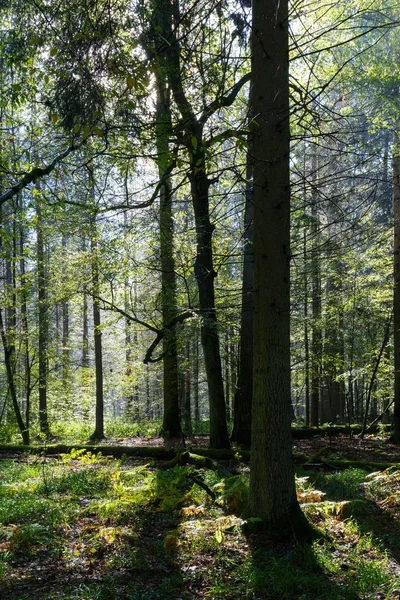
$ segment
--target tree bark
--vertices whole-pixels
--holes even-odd
[[[41,207],[41,199],[37,198],[36,203],[37,225],[37,260],[38,282],[38,326],[39,330],[38,341],[38,359],[39,377],[38,381],[39,389],[39,420],[40,430],[42,434],[49,436],[50,432],[48,419],[47,396],[47,374],[48,370],[47,365],[48,321],[47,285],[43,231],[43,221]]]
[[[254,273],[253,230],[253,202],[252,159],[251,155],[252,147],[249,139],[246,174],[247,178],[244,223],[243,274],[242,285],[242,301],[240,331],[239,371],[234,398],[234,419],[231,440],[246,447],[251,445],[251,422],[253,387],[253,306],[254,300],[253,295]]]
[[[68,300],[64,299],[62,302],[62,376],[64,392],[67,405],[69,402],[70,378],[70,352],[69,345],[70,341],[69,304]],[[62,236],[62,244],[63,252],[65,255],[67,248],[67,238],[64,233]]]
[[[252,61],[253,114],[254,204],[254,364],[251,467],[250,474],[250,510],[253,515],[262,519],[269,535],[282,539],[307,537],[311,530],[297,502],[291,448],[290,344],[290,192],[289,169],[289,90],[288,67],[288,1],[283,0],[278,4],[257,0],[253,0]]]
[[[169,57],[162,48],[169,33],[168,21],[165,20],[165,13],[162,2],[155,0],[154,4],[152,25],[150,34],[154,41],[155,50],[154,67],[156,83],[156,137],[157,163],[160,181],[162,182],[160,189],[160,249],[161,269],[162,315],[163,327],[167,326],[177,315],[175,264],[173,246],[174,229],[173,224],[173,194],[171,177],[167,174],[171,170],[172,160],[170,148],[170,140],[172,136],[171,94],[167,79],[167,72]],[[163,400],[164,410],[162,432],[165,437],[176,437],[181,435],[181,428],[179,404],[177,340],[176,327],[167,329],[163,339]]]
[[[311,176],[312,185],[311,198],[311,226],[310,230],[312,250],[311,251],[311,266],[312,294],[311,307],[312,311],[311,342],[311,358],[310,373],[311,377],[310,386],[310,426],[318,426],[320,419],[320,391],[322,347],[321,314],[321,284],[318,253],[319,229],[319,220],[316,191],[318,168],[318,164],[317,147],[315,145],[312,157]]]
[[[90,227],[90,237],[92,280],[93,306],[94,342],[95,358],[96,390],[95,421],[95,429],[91,437],[94,440],[99,440],[104,438],[104,401],[103,378],[102,349],[101,315],[99,297],[99,267],[98,244],[98,230],[95,216],[91,216]],[[95,196],[93,166],[88,166],[89,176],[90,193],[92,197],[92,203],[94,206]]]
[[[210,220],[209,205],[209,195],[210,181],[207,175],[206,152],[203,143],[203,126],[186,96],[181,76],[181,54],[176,32],[180,24],[179,3],[175,0],[170,3],[165,0],[159,0],[160,11],[164,20],[164,30],[165,35],[163,51],[167,54],[166,66],[168,81],[176,104],[181,115],[189,158],[189,180],[194,211],[197,243],[196,249],[195,272],[199,295],[199,310],[201,318],[201,340],[208,386],[210,410],[210,446],[214,448],[229,448],[229,440],[226,419],[225,403],[217,317],[215,302],[214,278],[217,276],[213,266],[212,238],[214,227]]]
[[[393,217],[394,221],[393,226],[393,252],[394,256],[393,267],[393,277],[394,281],[393,302],[394,336],[394,369],[395,373],[394,390],[394,422],[393,439],[398,445],[400,442],[400,133],[400,120],[397,120],[395,127],[393,145]]]
[[[30,422],[31,394],[31,363],[30,358],[29,335],[28,312],[28,303],[27,282],[25,262],[24,254],[25,240],[23,225],[20,225],[19,234],[19,247],[20,283],[20,314],[22,334],[22,350],[24,370],[25,394],[25,426],[29,435]],[[23,209],[23,205],[18,205],[22,215]],[[24,202],[17,195],[17,201]]]

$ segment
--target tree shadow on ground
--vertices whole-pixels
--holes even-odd
[[[373,539],[380,548],[384,551],[386,550],[393,559],[400,565],[400,526],[398,518],[391,514],[391,510],[387,508],[383,508],[376,503],[371,501],[369,503],[369,509],[367,513],[354,518],[361,533],[365,535],[372,534]]]
[[[277,600],[355,600],[359,598],[355,590],[350,587],[334,581],[327,576],[322,567],[317,554],[316,545],[304,544],[292,544],[278,543],[270,539],[261,532],[248,534],[248,541],[251,549],[252,561],[252,569],[251,582],[252,595],[248,597],[254,600],[260,600],[264,599]]]
[[[16,553],[12,565],[15,575],[0,590],[1,600],[126,600],[173,600],[177,598],[189,598],[182,595],[183,581],[182,573],[176,561],[176,554],[173,540],[168,548],[168,537],[179,525],[179,512],[175,510],[163,510],[161,506],[163,499],[161,495],[166,487],[161,488],[162,471],[156,475],[156,486],[155,501],[136,506],[127,504],[117,515],[102,518],[88,507],[84,517],[70,527],[61,541],[58,556],[45,547],[33,554],[24,552]],[[176,493],[185,494],[183,488]]]

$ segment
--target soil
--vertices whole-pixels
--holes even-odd
[[[321,437],[301,440],[295,440],[293,447],[294,452],[306,455],[308,457],[312,457],[323,448],[329,447],[331,458],[352,460],[374,462],[400,462],[400,447],[387,441],[387,438],[376,436],[366,436],[363,440],[356,436],[351,439],[347,436],[340,436],[336,438]]]
[[[293,452],[312,457],[324,448],[329,447],[331,458],[374,462],[400,462],[400,446],[390,443],[387,437],[369,435],[361,439],[357,436],[350,437],[344,436],[333,438],[317,436],[313,438],[293,440]],[[179,448],[183,446],[182,439],[165,440],[160,437],[143,437],[137,436],[118,440],[106,439],[106,445],[118,445],[131,447],[138,446],[142,447],[151,446],[169,448]],[[188,436],[185,440],[185,446],[195,448],[208,448],[210,439],[205,434],[196,436]]]

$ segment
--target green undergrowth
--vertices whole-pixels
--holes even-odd
[[[117,460],[80,449],[55,457],[28,456],[15,459],[0,459],[0,587],[2,600],[180,600],[204,599],[217,600],[318,600],[395,599],[400,588],[399,546],[400,474],[394,469],[373,474],[357,469],[325,473],[298,472],[298,498],[309,519],[326,533],[326,538],[310,545],[273,543],[260,532],[247,534],[248,468],[244,463],[236,476],[222,470],[199,469],[192,465],[161,469],[163,465],[130,459]]]
[[[134,437],[145,438],[150,438],[159,436],[162,428],[162,420],[158,419],[147,419],[143,418],[128,423],[126,419],[112,419],[106,420],[105,427],[105,432],[106,440],[122,440]],[[86,444],[93,432],[93,424],[88,422],[68,421],[60,421],[52,420],[50,424],[51,439],[67,444]],[[12,422],[0,426],[0,444],[11,443],[16,444],[21,442],[21,437],[16,423]],[[209,435],[209,421],[205,420],[192,423],[193,435]],[[34,423],[30,431],[31,443],[35,444],[42,441],[42,436],[40,433],[38,423]]]

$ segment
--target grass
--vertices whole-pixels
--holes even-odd
[[[272,544],[259,533],[245,534],[242,526],[247,499],[247,480],[246,469],[241,475],[223,478],[212,471],[195,471],[199,484],[193,482],[193,467],[176,467],[165,471],[142,461],[114,460],[78,450],[59,458],[25,457],[18,462],[8,459],[0,459],[0,586],[2,600],[32,600],[36,598],[66,600],[262,600],[355,600],[375,598],[394,600],[400,585],[399,511],[398,494],[399,474],[393,470],[371,476],[362,470],[350,469],[336,473],[298,473],[298,497],[310,519],[327,534],[327,538],[310,546]],[[355,509],[354,499],[361,503],[365,510]],[[350,506],[349,517],[342,509]],[[213,500],[207,489],[216,496]]]
[[[121,440],[125,438],[134,437],[149,438],[158,436],[162,428],[162,420],[158,419],[149,419],[143,418],[133,422],[128,422],[122,418],[114,418],[105,421],[105,437],[110,440],[116,439]],[[92,423],[75,421],[58,421],[54,420],[50,424],[51,433],[54,439],[66,444],[83,444],[87,443],[92,433],[94,428]],[[18,429],[15,423],[12,422],[7,424],[2,424],[0,431],[0,443],[21,443],[21,437]],[[192,423],[193,435],[205,434],[209,434],[209,420],[204,420]],[[33,423],[30,434],[32,441],[40,440],[41,436],[38,427],[38,423]]]

